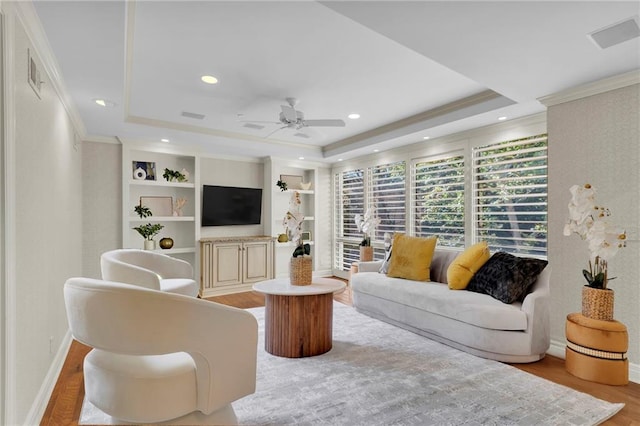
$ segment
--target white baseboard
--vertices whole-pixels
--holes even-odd
[[[548,355],[554,356],[565,360],[565,353],[566,343],[552,340],[549,350],[547,352]],[[640,364],[630,363],[629,364],[629,381],[640,384]]]
[[[29,425],[35,425],[40,424],[54,388],[63,366],[70,348],[72,341],[72,337],[69,329],[64,337],[62,342],[51,364],[48,372],[32,405],[28,413],[24,424]]]

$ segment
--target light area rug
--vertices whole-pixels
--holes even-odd
[[[358,313],[351,307],[334,303],[333,350],[320,356],[298,359],[280,358],[264,352],[264,308],[249,309],[258,319],[260,329],[256,393],[233,403],[239,422],[244,425],[590,425],[601,423],[616,414],[625,404],[613,404],[524,372],[508,365],[474,356]],[[107,416],[85,400],[82,411],[80,424],[110,424]]]

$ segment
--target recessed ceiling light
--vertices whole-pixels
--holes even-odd
[[[103,107],[114,107],[116,104],[114,102],[104,99],[96,98],[98,99],[93,99],[94,102],[99,105]]]
[[[430,139],[430,137],[428,136],[424,136],[423,139],[426,140]]]
[[[216,77],[208,75],[205,75],[201,77],[201,80],[205,83],[210,84],[214,84],[218,83],[218,79]]]
[[[379,149],[374,149],[373,152],[379,152]]]
[[[348,117],[350,119],[356,119],[360,118],[360,114],[356,113],[351,113],[353,114],[349,114]]]
[[[344,160],[341,158],[340,157],[337,161],[341,162],[342,161]]]
[[[297,159],[301,160],[304,160],[304,157],[301,156]]]
[[[166,143],[170,142],[170,140],[166,138],[162,138],[161,141],[162,142],[168,142]]]
[[[507,119],[507,117],[505,116],[500,116],[502,117],[498,117],[499,122],[500,121],[503,121]]]

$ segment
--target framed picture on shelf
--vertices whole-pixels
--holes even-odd
[[[311,239],[311,232],[309,231],[302,231],[301,234],[301,239],[304,241],[310,241]]]
[[[133,180],[141,180],[156,181],[156,163],[152,162],[132,161]]]
[[[152,214],[151,220],[153,220],[153,217],[162,217],[173,216],[173,201],[172,197],[160,196],[140,196],[140,205],[149,208]]]
[[[301,184],[303,180],[303,176],[293,175],[280,175],[280,179],[281,181],[286,183],[288,189],[302,189],[302,188]]]

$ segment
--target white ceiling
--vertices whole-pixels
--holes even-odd
[[[640,39],[635,39],[601,50],[586,34],[640,14],[640,2],[582,1],[555,2],[525,1],[468,2],[396,1],[315,2],[311,1],[200,2],[160,1],[46,1],[34,2],[67,89],[85,125],[88,138],[116,137],[122,140],[158,141],[167,137],[171,144],[199,147],[217,155],[274,156],[331,162],[386,149],[495,123],[499,116],[515,118],[545,111],[538,98],[585,83],[640,68]],[[346,127],[276,131],[279,112],[287,97],[296,97],[306,119],[344,119]],[[205,73],[216,76],[220,83],[208,86],[199,80]],[[247,128],[242,120],[270,122],[262,129]],[[112,108],[102,108],[92,101],[99,97],[116,103]],[[205,115],[202,120],[180,116],[184,112]],[[346,117],[355,111],[362,116],[356,121]]]

